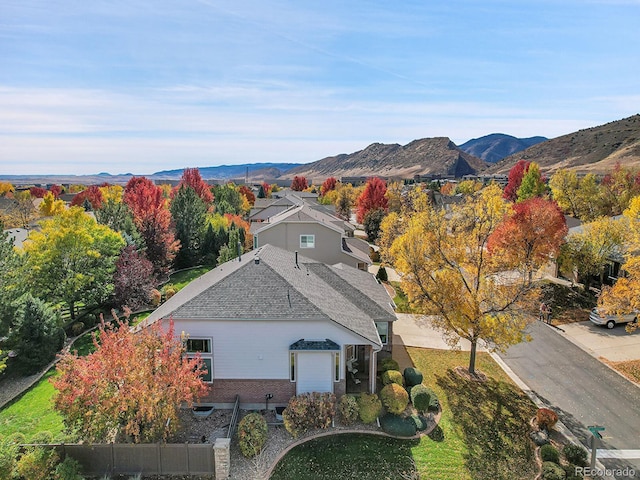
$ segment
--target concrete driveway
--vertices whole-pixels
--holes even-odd
[[[443,341],[442,333],[434,328],[431,323],[430,317],[421,315],[396,313],[398,318],[393,325],[393,335],[398,337],[405,346],[448,350],[452,348]],[[470,351],[470,343],[466,340],[460,339],[457,345],[461,350]],[[478,351],[482,350],[479,345]]]
[[[625,329],[624,325],[618,325],[612,329],[608,329],[602,326],[596,325],[589,321],[583,321],[569,324],[559,325],[559,328],[565,331],[559,333],[594,357],[598,358],[602,357],[608,360],[613,361],[640,360],[640,328],[632,333],[627,333]]]

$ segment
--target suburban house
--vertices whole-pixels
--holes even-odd
[[[181,335],[189,354],[199,352],[208,370],[205,379],[212,386],[202,403],[223,406],[232,404],[237,394],[246,408],[264,408],[266,398],[272,406],[285,405],[292,396],[305,392],[332,392],[338,394],[376,391],[376,371],[378,354],[388,355],[391,350],[392,326],[395,319],[394,305],[385,288],[370,274],[343,264],[330,266],[271,245],[265,245],[217,267],[195,280],[158,308],[144,321],[143,325],[161,321],[166,326],[172,319],[177,335]]]
[[[307,257],[330,265],[342,263],[365,271],[372,262],[369,256],[369,246],[365,241],[353,237],[354,228],[346,221],[302,202],[272,216],[265,221],[252,223],[250,228],[254,241],[254,248],[268,244],[276,246],[293,252],[298,251]]]

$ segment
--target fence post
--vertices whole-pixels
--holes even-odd
[[[229,478],[230,468],[230,446],[231,438],[216,438],[214,445],[214,460],[215,480],[221,480]]]

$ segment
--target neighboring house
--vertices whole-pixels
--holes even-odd
[[[298,206],[304,203],[301,198],[293,195],[288,195],[281,198],[271,199],[257,199],[251,211],[248,219],[250,223],[267,221],[270,218],[287,210],[293,206]]]
[[[366,391],[375,393],[377,357],[382,350],[391,351],[392,325],[396,318],[392,301],[386,290],[372,275],[342,264],[330,266],[270,245],[266,245],[219,266],[191,283],[153,312],[143,325],[161,320],[165,325],[172,319],[177,333],[185,340],[189,354],[199,352],[208,369],[205,379],[211,387],[203,403],[228,406],[239,395],[241,403],[249,408],[263,408],[268,395],[270,405],[286,405],[291,396],[306,392],[332,392],[337,395]]]
[[[253,235],[254,247],[269,244],[294,252],[298,251],[302,254],[323,263],[330,264],[342,263],[365,271],[372,262],[368,254],[369,248],[367,242],[353,237],[353,227],[342,219],[313,208],[304,203],[302,205],[294,206],[274,216],[263,222],[251,224],[250,231]]]

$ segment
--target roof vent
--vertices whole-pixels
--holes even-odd
[[[254,259],[254,263],[257,265],[261,264],[260,263],[260,258],[256,256]]]

